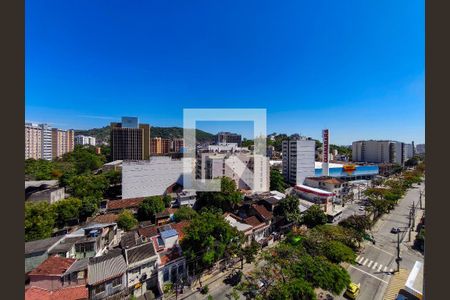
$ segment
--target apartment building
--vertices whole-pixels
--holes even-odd
[[[50,126],[46,124],[41,124],[25,123],[25,159],[39,159],[52,160],[52,130]]]
[[[235,143],[239,146],[241,145],[242,137],[241,135],[235,133],[227,132],[218,132],[220,133],[216,134],[215,139],[216,144],[223,143]]]
[[[176,138],[172,140],[171,145],[171,152],[176,153],[180,153],[182,149],[184,146],[184,139],[180,138]]]
[[[70,152],[74,150],[74,130],[65,130],[54,128],[52,128],[52,133],[51,131],[52,137],[51,136],[52,142],[52,158],[56,158],[60,157],[66,153]]]
[[[356,162],[385,163],[395,163],[401,165],[403,165],[406,160],[412,157],[413,151],[412,144],[406,144],[401,142],[388,140],[368,140],[364,141],[356,141],[352,143],[352,160]]]
[[[90,136],[79,135],[75,136],[75,145],[88,145],[95,146],[96,144],[96,138],[91,136]]]
[[[283,175],[286,181],[292,184],[299,185],[303,184],[306,177],[313,177],[315,174],[315,142],[316,141],[304,138],[289,140],[283,141],[282,146],[282,157]]]
[[[111,152],[113,160],[145,160],[149,158],[150,154],[150,126],[147,124],[139,124],[137,117],[122,117],[122,123],[111,123],[111,136],[110,140],[111,146]]]
[[[196,174],[196,179],[213,179],[223,177],[227,177],[232,179],[236,182],[236,186],[240,189],[261,192],[269,190],[270,182],[270,176],[269,159],[265,156],[259,155],[255,155],[249,152],[228,152],[224,153],[210,152],[203,152],[198,155]]]
[[[172,141],[169,139],[164,139],[160,137],[156,137],[151,139],[151,149],[150,154],[155,155],[167,154],[171,152],[172,145]]]

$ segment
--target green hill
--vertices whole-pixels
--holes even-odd
[[[183,138],[183,128],[177,127],[151,127],[150,132],[151,137],[158,137],[170,139],[175,138]],[[83,135],[92,136],[96,138],[98,142],[109,142],[110,136],[110,126],[106,126],[101,128],[96,128],[85,130],[75,130],[75,135]],[[212,142],[214,139],[214,135],[210,133],[197,129],[196,132],[196,138],[198,142]]]

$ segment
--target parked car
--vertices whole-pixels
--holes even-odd
[[[356,299],[360,292],[360,283],[357,284],[352,282],[348,285],[346,292],[345,290],[345,296],[346,296],[350,299]]]
[[[400,232],[400,229],[398,228],[393,227],[391,230],[391,233],[396,234]]]

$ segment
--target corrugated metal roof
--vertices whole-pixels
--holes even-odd
[[[126,272],[127,266],[126,262],[122,254],[122,251],[118,249],[114,249],[109,252],[105,255],[98,257],[90,258],[88,266],[88,284],[93,285],[104,281],[121,275]]]
[[[160,234],[163,239],[165,239],[178,235],[177,231],[174,229],[169,229],[171,230],[166,230],[161,232]]]

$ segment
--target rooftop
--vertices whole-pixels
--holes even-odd
[[[117,200],[109,200],[107,206],[108,210],[117,210],[135,207],[138,207],[141,202],[146,198],[144,197],[141,197],[137,198],[132,198]]]
[[[90,222],[95,223],[116,223],[118,218],[118,216],[117,214],[109,213],[107,214],[102,214],[97,216],[90,220]]]
[[[154,246],[152,242],[148,242],[138,246],[128,249],[125,250],[126,256],[128,263],[129,264],[133,264],[138,262],[144,260],[148,259],[154,256],[156,256],[156,252]]]
[[[343,184],[345,181],[341,179],[333,177],[327,176],[321,176],[319,177],[309,177],[305,178],[308,180],[312,180],[315,181],[328,183],[331,184]]]
[[[261,217],[262,217],[266,220],[268,220],[272,219],[273,215],[273,213],[267,210],[264,205],[260,205],[254,204],[252,206]]]
[[[230,224],[230,225],[234,227],[240,231],[245,232],[252,229],[252,226],[248,224],[240,222],[239,220],[240,218],[232,214],[228,213],[225,214],[225,218]]]
[[[252,217],[249,217],[243,220],[246,224],[248,224],[255,228],[256,227],[260,226],[261,225],[266,224],[262,222],[255,216],[250,216]]]
[[[38,240],[27,242],[25,244],[25,254],[29,254],[33,253],[46,251],[55,244],[60,241],[63,237],[64,236],[57,236],[55,237],[54,237]]]
[[[57,256],[50,256],[43,262],[37,267],[30,272],[29,275],[45,275],[50,276],[54,275],[58,276],[62,276],[77,259],[68,258]]]
[[[51,186],[55,186],[59,184],[59,181],[57,180],[42,180],[40,181],[25,181],[25,189],[29,187],[39,187],[43,185]]]
[[[91,285],[97,284],[105,281],[119,276],[126,272],[127,266],[121,250],[119,249],[113,249],[106,254],[102,256],[96,257],[92,257],[89,259],[88,270],[88,284]]]
[[[312,193],[320,196],[327,197],[332,196],[335,194],[321,189],[311,187],[301,184],[300,185],[296,185],[294,188],[295,190],[304,192],[308,193]]]
[[[60,299],[69,300],[77,300],[88,299],[88,290],[85,286],[81,285],[79,286],[72,286],[53,291],[46,290],[42,288],[33,286],[25,290],[25,300],[62,300]]]

